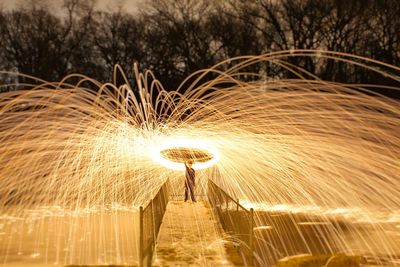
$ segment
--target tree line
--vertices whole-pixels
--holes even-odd
[[[126,13],[121,7],[111,11],[98,11],[95,1],[64,0],[61,14],[54,14],[50,8],[33,2],[28,6],[9,11],[0,10],[0,69],[17,68],[19,72],[51,81],[57,81],[71,73],[82,73],[103,82],[112,81],[112,72],[115,64],[120,64],[129,77],[133,79],[132,66],[136,61],[142,70],[151,69],[167,90],[174,90],[186,76],[198,70],[206,68],[228,58],[244,55],[256,55],[275,51],[295,49],[319,49],[350,53],[375,59],[394,65],[400,65],[400,1],[394,0],[231,0],[222,1],[202,0],[147,0],[136,14]],[[353,66],[331,60],[325,60],[322,65],[313,58],[290,58],[290,63],[300,66],[324,79],[342,82],[363,83],[382,83],[382,77]],[[277,68],[268,70],[277,77],[285,75],[284,70]]]

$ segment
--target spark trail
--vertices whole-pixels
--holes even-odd
[[[382,71],[383,67],[395,71],[399,68],[375,61],[347,54],[319,51],[297,50],[276,53],[255,57],[242,57],[223,62],[207,70],[196,73],[175,91],[166,92],[149,71],[140,75],[136,69],[137,85],[132,89],[129,84],[117,88],[112,84],[103,84],[84,76],[72,75],[57,83],[50,83],[32,78],[32,84],[24,84],[24,90],[2,93],[0,103],[0,201],[4,238],[0,247],[0,262],[11,263],[14,253],[27,253],[34,259],[38,253],[44,263],[127,263],[136,261],[130,242],[138,234],[128,231],[121,218],[125,216],[134,216],[136,209],[150,198],[167,178],[179,184],[182,175],[179,167],[168,169],[160,161],[160,149],[176,142],[197,144],[218,154],[218,160],[213,162],[218,168],[220,176],[215,177],[210,170],[198,166],[201,185],[210,178],[232,195],[236,196],[249,205],[265,211],[284,209],[331,219],[334,210],[346,210],[346,216],[362,217],[377,233],[373,241],[365,239],[362,230],[352,229],[350,234],[359,240],[355,246],[337,229],[321,234],[323,238],[335,240],[328,248],[331,252],[344,251],[349,253],[382,254],[392,258],[399,254],[398,232],[390,233],[383,225],[391,221],[400,230],[400,102],[368,91],[372,85],[345,84],[321,80],[286,61],[292,57],[307,57],[340,61],[382,74],[385,80],[399,81],[398,77]],[[265,66],[283,68],[292,74],[290,79],[269,77]],[[36,235],[30,237],[34,247],[32,251],[24,252],[24,240],[28,234],[18,229],[34,227]],[[90,228],[92,235],[80,243],[76,240],[81,232]],[[254,66],[265,68],[264,75],[249,73],[248,69]],[[46,238],[46,232],[40,227],[50,227],[56,236]],[[291,244],[284,244],[280,256],[289,254]],[[100,226],[93,226],[94,214],[101,214]],[[307,252],[313,244],[303,239],[302,244]],[[378,252],[371,242],[382,244]],[[269,251],[261,250],[260,257],[266,257]],[[208,75],[213,75],[213,79],[201,83]],[[101,234],[102,227],[109,227],[107,233]],[[96,90],[84,88],[89,82]]]

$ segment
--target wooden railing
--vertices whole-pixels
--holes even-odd
[[[139,239],[139,267],[147,267],[151,266],[152,258],[154,251],[157,238],[159,231],[166,209],[169,199],[169,181],[167,180],[161,187],[158,192],[150,202],[145,207],[141,206],[140,209],[140,213],[139,222],[140,226]]]
[[[208,180],[208,199],[214,212],[218,218],[225,232],[235,238],[239,245],[239,251],[246,266],[254,266],[254,211],[251,207],[250,211],[240,204],[238,199],[233,198],[211,180]]]

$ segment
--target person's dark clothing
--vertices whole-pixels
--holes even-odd
[[[185,164],[186,170],[186,172],[185,177],[186,175],[185,184],[185,203],[189,198],[189,194],[191,199],[194,202],[196,202],[195,195],[195,170],[192,168],[186,165]]]

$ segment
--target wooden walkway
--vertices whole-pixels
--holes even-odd
[[[217,221],[213,218],[211,210],[207,201],[199,201],[196,203],[192,203],[180,201],[170,201],[167,208],[160,231],[153,260],[153,266],[234,266],[228,259],[224,243],[220,236],[219,226]]]

